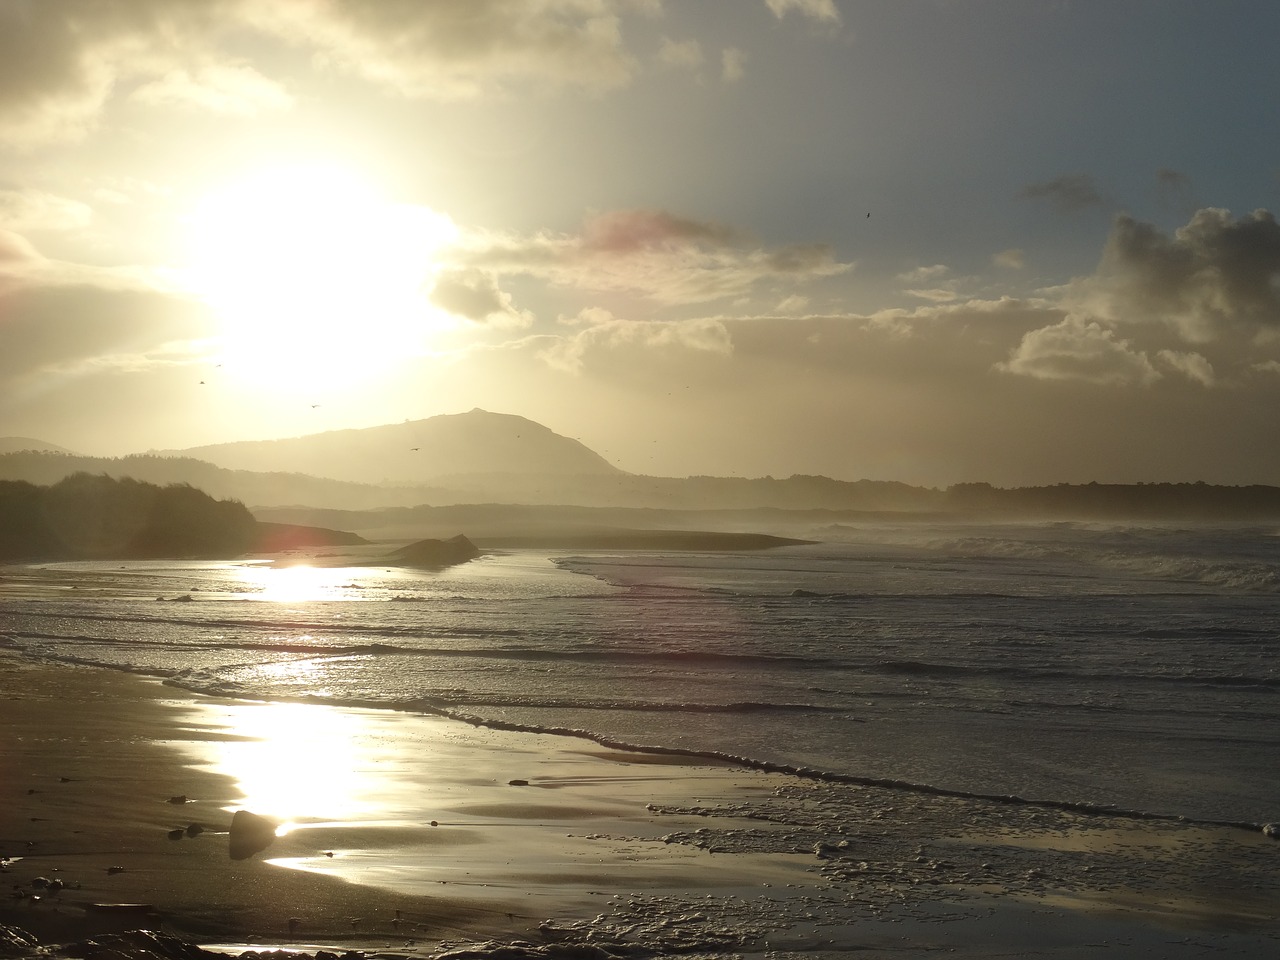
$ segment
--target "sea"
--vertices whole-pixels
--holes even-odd
[[[1138,816],[1258,826],[1280,820],[1280,530],[1270,525],[966,524],[919,521],[831,525],[806,531],[815,542],[747,552],[510,550],[436,572],[321,557],[295,560],[57,562],[0,568],[0,646],[30,659],[95,665],[155,677],[194,693],[268,701],[306,701],[456,717],[475,723],[576,736],[607,744],[718,758],[822,779],[1127,812]]]

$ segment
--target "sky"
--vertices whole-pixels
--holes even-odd
[[[1280,124],[1280,77],[1269,45],[1280,33],[1280,4],[1264,0],[302,0],[0,0],[0,431],[105,456],[392,423],[479,408],[527,417],[581,441],[624,470],[651,475],[824,476],[926,485],[1189,481],[1280,485]]]

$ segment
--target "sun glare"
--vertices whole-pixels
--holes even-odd
[[[235,778],[243,795],[243,807],[287,822],[302,818],[350,818],[367,815],[376,808],[376,798],[368,795],[367,768],[379,759],[369,751],[369,739],[358,714],[301,704],[253,704],[227,707],[227,721],[235,738],[214,744],[214,768]]]
[[[259,600],[285,604],[337,600],[353,600],[363,598],[357,579],[366,571],[361,568],[339,567],[312,567],[307,565],[285,566],[253,565],[244,569],[240,575],[251,595]]]
[[[318,387],[331,378],[368,380],[423,346],[432,328],[432,311],[426,300],[439,250],[453,240],[457,231],[448,217],[421,206],[391,203],[358,174],[336,167],[317,165],[276,168],[232,183],[206,195],[190,217],[190,285],[215,311],[222,327],[222,361],[227,370],[262,384],[291,388]]]

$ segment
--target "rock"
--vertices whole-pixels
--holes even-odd
[[[195,837],[202,833],[204,828],[199,823],[192,823],[185,828],[185,832],[188,837]]]
[[[231,859],[239,860],[247,858],[271,845],[276,837],[276,829],[280,826],[278,821],[258,815],[246,810],[238,810],[233,816],[230,828],[229,847]]]
[[[145,930],[133,930],[125,932],[103,935],[64,946],[60,951],[67,956],[100,960],[207,960],[218,955],[209,953],[194,945],[167,934]]]
[[[437,569],[466,562],[481,556],[481,552],[464,536],[460,535],[448,540],[427,539],[415,542],[392,553],[385,561],[400,565],[428,569]]]
[[[0,924],[0,957],[7,958],[25,957],[34,954],[40,946],[39,941],[30,933],[22,928],[4,925]]]

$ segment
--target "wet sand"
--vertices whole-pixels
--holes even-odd
[[[552,955],[559,945],[590,945],[611,953],[816,954],[1086,957],[1272,956],[1280,951],[1280,844],[1257,833],[1173,822],[1146,822],[814,781],[685,758],[615,751],[575,738],[496,731],[441,718],[305,704],[264,704],[194,698],[151,680],[89,667],[34,665],[0,653],[0,851],[5,858],[0,922],[27,928],[51,944],[145,923],[205,945],[358,949],[435,956],[463,944],[516,943]],[[273,817],[283,825],[268,847],[244,859],[231,859],[228,829],[237,809]],[[53,894],[37,877],[63,884]]]

